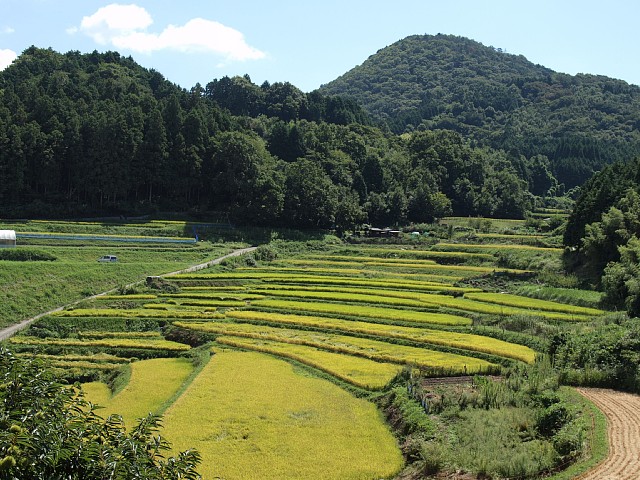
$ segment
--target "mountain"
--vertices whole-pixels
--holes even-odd
[[[579,185],[606,164],[635,157],[640,153],[640,87],[609,77],[580,74],[574,76],[560,73],[530,62],[523,55],[513,55],[466,38],[440,34],[408,37],[380,50],[360,65],[319,89],[324,95],[339,95],[355,99],[377,120],[385,123],[395,133],[409,132],[418,129],[444,129],[456,131],[480,144],[504,150],[510,154],[527,156],[544,155],[549,159],[553,175],[568,188]]]

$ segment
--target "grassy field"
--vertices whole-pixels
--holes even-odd
[[[56,245],[40,245],[31,248],[28,244],[20,244],[16,250],[36,248],[45,251],[57,257],[55,261],[0,261],[0,328],[37,314],[91,295],[143,280],[147,275],[157,275],[174,271],[218,257],[241,245],[237,244],[213,244],[206,242],[176,247],[135,245],[123,243],[85,242],[70,245],[70,241],[61,241]],[[117,255],[117,263],[100,263],[96,260],[104,254]],[[56,222],[59,230],[73,230],[75,223]],[[108,231],[118,231],[117,226],[108,226]],[[99,227],[92,224],[90,229],[100,231]],[[20,232],[19,225],[13,225]]]
[[[300,373],[289,364],[258,353],[220,352],[214,357],[181,397],[165,412],[164,433],[177,451],[196,446],[202,454],[203,461],[199,470],[204,478],[251,479],[261,480],[278,479],[362,479],[389,478],[400,470],[404,461],[394,438],[373,404],[355,398],[336,386]]]

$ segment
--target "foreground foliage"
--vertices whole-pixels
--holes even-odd
[[[58,383],[55,377],[39,361],[25,361],[2,349],[0,353],[0,478],[4,480],[23,479],[60,480],[65,479],[76,480],[109,478],[125,480],[133,478],[153,480],[186,479],[200,478],[195,469],[201,456],[194,450],[186,450],[173,457],[165,457],[170,448],[167,441],[157,434],[160,424],[158,417],[149,416],[127,433],[119,416],[115,416],[105,420],[98,416],[91,405],[86,402],[75,388]]]

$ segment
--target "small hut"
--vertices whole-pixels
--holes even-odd
[[[14,230],[0,230],[0,248],[12,248],[16,247],[16,234]]]

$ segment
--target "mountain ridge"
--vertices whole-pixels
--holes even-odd
[[[613,78],[588,74],[568,75],[531,62],[523,56],[511,54],[463,37],[439,34],[410,36],[379,50],[362,63],[318,90],[325,95],[338,95],[354,99],[373,117],[386,123],[394,133],[441,129],[453,130],[481,144],[523,156],[545,155],[550,159],[556,176],[570,188],[580,184],[606,164],[636,156],[640,153],[640,87]]]

